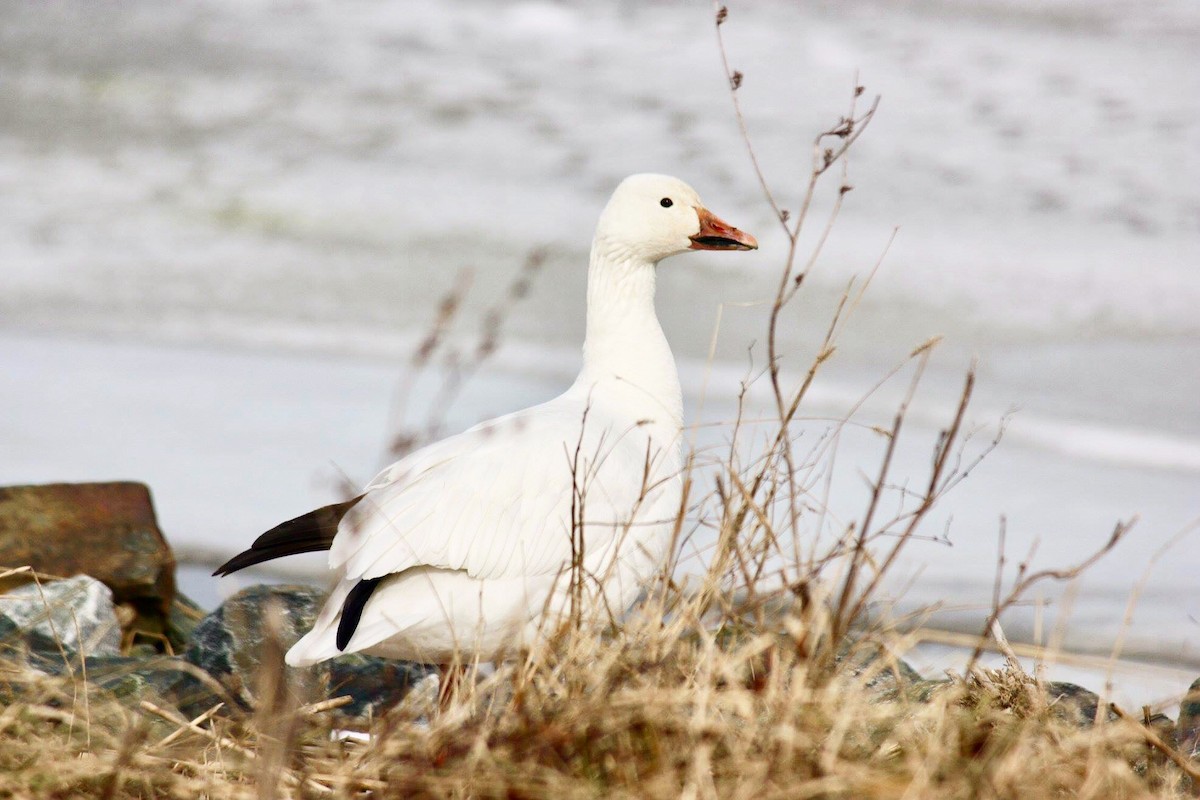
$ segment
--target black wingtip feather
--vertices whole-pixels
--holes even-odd
[[[336,646],[339,651],[344,651],[358,626],[367,603],[381,581],[381,577],[372,579],[361,580],[350,590],[344,603],[336,634]]]
[[[213,576],[224,576],[253,565],[285,556],[330,549],[342,518],[365,495],[360,495],[350,500],[322,507],[280,524],[258,537],[249,549],[235,556],[214,571]]]

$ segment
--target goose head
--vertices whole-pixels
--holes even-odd
[[[596,234],[596,238],[651,263],[691,250],[757,250],[757,242],[754,237],[726,223],[706,209],[695,190],[682,181],[666,175],[640,174],[628,177],[619,184],[601,215]]]

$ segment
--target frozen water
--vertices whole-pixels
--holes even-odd
[[[87,3],[8,4],[0,46],[0,316],[9,327],[116,333],[163,340],[372,351],[425,323],[459,269],[473,266],[477,297],[494,294],[533,245],[551,246],[551,265],[512,333],[523,340],[573,347],[582,329],[578,309],[559,300],[582,291],[581,263],[597,210],[620,176],[641,169],[675,172],[697,185],[717,211],[759,234],[762,252],[734,259],[708,255],[665,268],[662,313],[679,353],[699,358],[707,352],[716,304],[762,301],[770,292],[783,245],[750,171],[718,66],[708,7],[667,4],[500,3],[475,1],[457,4],[349,5],[130,3],[95,14]],[[1006,2],[841,5],[735,4],[725,28],[734,64],[747,75],[740,93],[760,157],[785,205],[794,205],[809,160],[809,140],[845,110],[853,75],[885,98],[879,117],[854,152],[847,206],[782,343],[800,364],[847,279],[870,268],[896,225],[902,229],[842,353],[879,369],[929,335],[948,334],[954,374],[973,352],[983,357],[983,388],[999,410],[1015,404],[1053,416],[1195,436],[1200,430],[1200,382],[1200,74],[1193,55],[1200,41],[1200,12],[1190,3]],[[726,314],[717,355],[739,361],[749,340],[762,337],[762,309]]]

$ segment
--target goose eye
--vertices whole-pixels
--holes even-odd
[[[669,197],[665,197],[660,200],[660,205],[665,208],[669,208],[673,206],[673,202]]]

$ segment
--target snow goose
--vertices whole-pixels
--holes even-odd
[[[600,218],[590,253],[583,369],[569,389],[549,402],[489,421],[412,453],[388,467],[355,499],[321,508],[276,527],[216,571],[220,576],[283,555],[326,549],[337,582],[311,630],[287,652],[286,662],[299,667],[355,651],[439,665],[477,658],[486,661],[549,630],[569,607],[607,616],[627,610],[643,584],[666,561],[681,500],[681,395],[675,363],[654,309],[656,266],[662,259],[691,250],[748,250],[758,247],[754,238],[714,217],[691,187],[669,176],[644,174],[628,177],[617,187]]]

